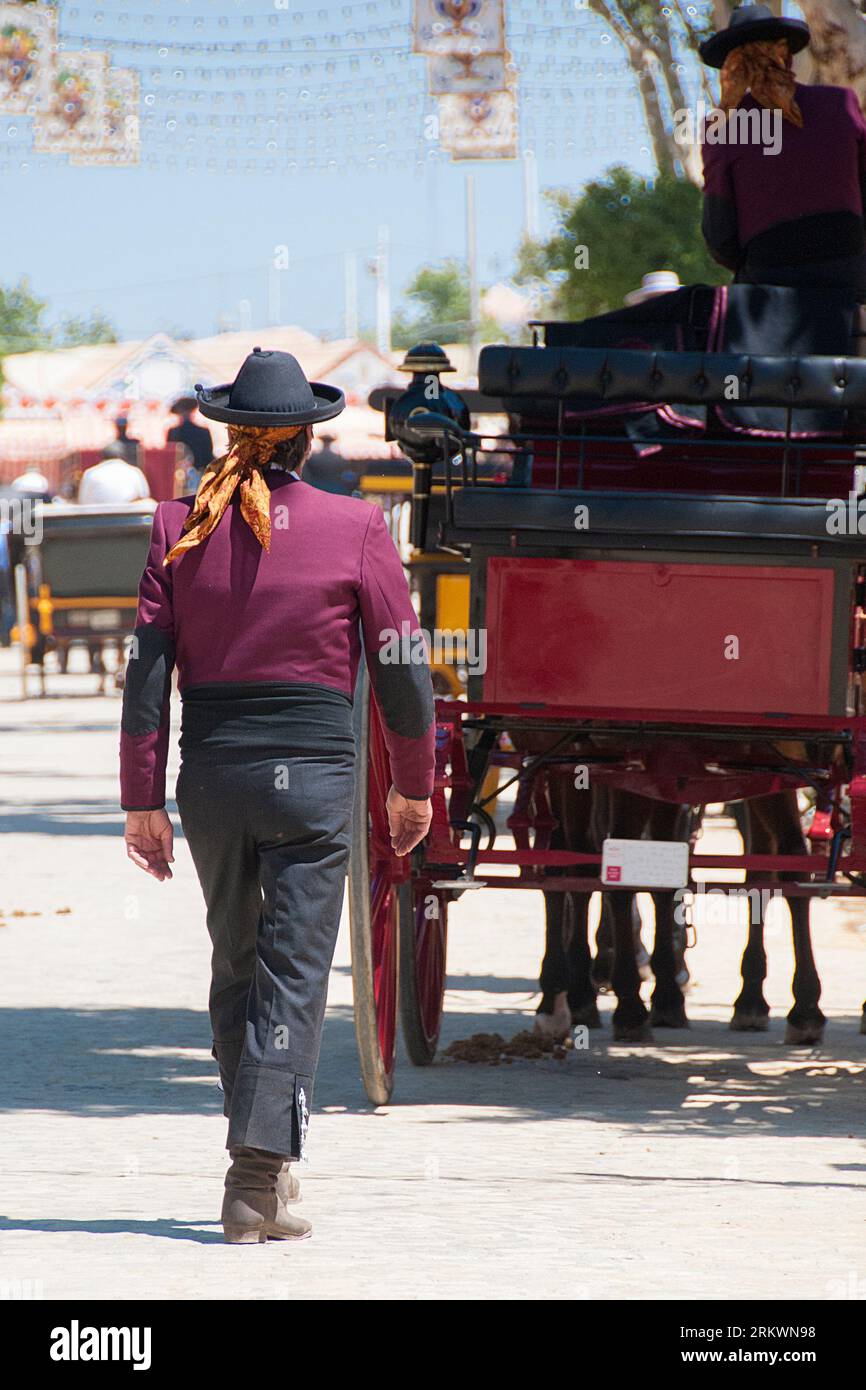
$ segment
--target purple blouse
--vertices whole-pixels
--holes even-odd
[[[796,99],[804,117],[802,129],[761,107],[748,92],[737,110],[761,113],[764,121],[776,117],[780,140],[778,153],[764,153],[765,145],[750,140],[745,143],[702,143],[704,178],[704,234],[711,250],[722,263],[736,269],[748,242],[777,225],[821,214],[847,212],[863,218],[861,183],[866,177],[866,125],[855,94],[850,88],[796,85]],[[828,260],[837,252],[828,244],[826,252]]]

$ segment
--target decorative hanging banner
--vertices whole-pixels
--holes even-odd
[[[415,0],[414,35],[413,49],[417,53],[432,55],[446,55],[465,54],[472,56],[484,54],[503,54],[505,47],[505,29],[504,0]]]
[[[517,103],[514,91],[508,90],[477,96],[446,95],[439,98],[440,143],[456,160],[469,159],[512,159],[518,156],[518,141]]]
[[[64,52],[59,55],[45,99],[34,120],[34,149],[39,152],[57,154],[85,154],[103,147],[106,131],[106,86],[108,63],[105,53],[85,52]]]
[[[438,96],[449,94],[478,95],[505,89],[507,85],[506,68],[506,55],[502,53],[477,56],[465,55],[436,56],[428,60],[428,86],[430,93]]]
[[[0,114],[33,114],[43,98],[49,83],[57,40],[57,11],[49,5],[13,3],[6,0],[0,4]]]
[[[76,165],[109,165],[117,167],[139,164],[140,155],[140,122],[139,109],[140,87],[138,70],[109,67],[106,76],[105,109],[105,132],[101,145],[85,154],[73,154],[69,163]]]

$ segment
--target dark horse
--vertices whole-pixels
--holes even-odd
[[[655,981],[649,1012],[640,997],[641,976],[635,946],[633,895],[622,890],[603,895],[603,919],[598,938],[607,942],[594,966],[588,932],[590,892],[545,892],[546,940],[540,979],[542,995],[536,1022],[540,1031],[563,1035],[573,1024],[600,1027],[596,998],[600,981],[609,982],[618,1000],[613,1017],[614,1037],[624,1041],[645,1041],[650,1039],[650,1024],[666,1028],[687,1026],[681,979],[682,962],[681,927],[677,919],[677,900],[674,891],[654,891],[655,929],[650,964]],[[551,812],[557,821],[550,847],[583,851],[599,850],[605,836],[675,840],[688,838],[692,817],[692,807],[673,805],[598,785],[591,791],[576,790],[569,772],[548,775],[547,788]]]
[[[609,934],[612,965],[600,975],[608,979],[618,1001],[613,1016],[613,1036],[620,1041],[650,1041],[652,1027],[681,1028],[688,1025],[682,988],[682,902],[674,891],[652,892],[655,911],[654,943],[650,963],[655,981],[649,1012],[640,997],[641,978],[636,956],[632,894],[618,890],[603,895],[603,922]],[[554,823],[549,847],[587,852],[600,849],[604,837],[688,840],[693,824],[693,807],[666,803],[598,784],[593,790],[576,790],[569,770],[554,769],[546,777],[547,808]],[[536,1028],[563,1037],[573,1025],[600,1026],[597,1004],[599,969],[593,967],[588,927],[590,892],[545,892],[546,934]],[[788,1016],[785,1042],[799,1044],[819,1042],[826,1021],[818,1005],[821,989],[812,951],[808,898],[796,897],[787,899],[791,915],[795,961],[792,1008]],[[745,851],[757,854],[804,854],[806,850],[794,791],[753,798],[745,804]],[[749,915],[748,938],[741,965],[743,987],[734,1005],[731,1029],[762,1030],[768,1027],[769,1008],[762,994],[767,960],[764,942],[766,894],[748,893]],[[768,884],[768,876],[749,873],[747,885]]]
[[[810,930],[808,897],[790,897],[786,899],[791,917],[795,965],[793,984],[794,1005],[788,1015],[785,1041],[792,1044],[816,1043],[822,1039],[826,1019],[819,1007],[821,986],[813,955]],[[745,852],[754,854],[803,855],[808,852],[801,824],[796,792],[788,791],[756,797],[742,803]],[[730,1026],[736,1030],[767,1030],[769,1009],[762,993],[767,961],[764,939],[765,898],[761,894],[759,911],[754,912],[750,901],[748,938],[741,965],[743,987],[735,1003]],[[747,873],[747,884],[769,883],[769,876]],[[795,873],[779,877],[796,879]]]

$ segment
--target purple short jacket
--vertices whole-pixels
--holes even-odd
[[[155,513],[149,554],[140,585],[136,629],[124,691],[120,754],[122,809],[154,809],[164,806],[172,670],[176,664],[181,696],[196,687],[238,683],[318,686],[352,698],[362,643],[384,729],[394,785],[406,796],[423,799],[433,791],[435,724],[431,677],[402,565],[380,509],[362,500],[319,491],[289,473],[271,468],[264,473],[271,491],[271,548],[265,552],[240,513],[237,493],[211,536],[164,568],[163,557],[179,537],[193,500],[192,496],[160,503]]]

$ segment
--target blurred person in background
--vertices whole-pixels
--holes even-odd
[[[129,463],[137,465],[140,457],[140,441],[128,435],[128,421],[126,416],[120,415],[115,420],[116,442],[120,449],[122,455]]]
[[[171,406],[171,413],[179,416],[179,422],[167,431],[166,442],[183,445],[188,452],[190,462],[187,477],[187,485],[193,489],[197,488],[203,471],[213,460],[213,443],[210,431],[206,428],[195,423],[192,418],[198,407],[197,399],[193,397],[181,397]]]
[[[332,448],[337,436],[324,433],[321,437],[321,449],[311,454],[304,467],[304,480],[320,490],[336,494],[349,495],[357,488],[359,474],[340,453]]]
[[[30,467],[11,481],[10,488],[14,493],[45,502],[50,501],[53,494],[48,478],[39,470],[35,467]]]
[[[150,498],[150,488],[146,477],[142,470],[128,461],[121,443],[117,440],[106,446],[100,462],[85,470],[81,477],[78,487],[77,503],[83,505],[130,503]]]

